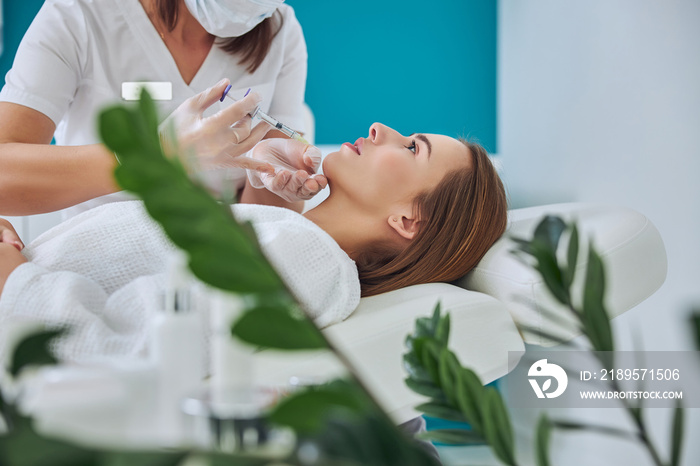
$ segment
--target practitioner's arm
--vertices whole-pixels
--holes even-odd
[[[49,146],[56,126],[47,116],[33,109],[12,103],[0,102],[0,179],[0,215],[26,215],[53,211],[65,208],[98,196],[117,191],[112,172],[117,163],[113,153],[100,144],[77,146]]]

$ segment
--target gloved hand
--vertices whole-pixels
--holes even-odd
[[[321,164],[321,152],[317,147],[291,139],[273,138],[259,142],[247,156],[261,163],[268,163],[274,167],[274,173],[248,170],[248,178],[252,186],[258,189],[264,187],[287,201],[291,202],[310,199],[327,186],[327,180],[324,175],[315,173]]]
[[[271,173],[273,169],[269,165],[244,156],[267,132],[271,127],[262,121],[251,130],[251,118],[248,114],[259,104],[261,97],[254,92],[213,115],[208,117],[203,117],[203,112],[220,99],[230,80],[224,79],[212,87],[186,100],[160,125],[161,143],[166,156],[196,156],[193,160],[183,159],[183,163],[192,171],[212,169],[222,167],[239,167],[254,170],[263,170]]]

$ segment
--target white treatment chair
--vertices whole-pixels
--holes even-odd
[[[492,247],[474,270],[455,284],[438,283],[413,286],[376,296],[362,299],[358,309],[345,321],[325,329],[324,333],[352,364],[361,378],[395,422],[402,423],[419,415],[413,408],[423,400],[405,386],[402,359],[405,336],[413,332],[416,317],[430,316],[436,303],[441,301],[443,312],[451,313],[451,331],[449,345],[463,364],[475,370],[484,383],[490,383],[508,373],[508,351],[524,351],[524,343],[545,346],[554,344],[540,336],[518,331],[524,327],[533,327],[567,340],[579,335],[566,311],[557,306],[537,273],[517,260],[510,252],[515,247],[510,235],[528,239],[545,214],[555,214],[578,223],[580,239],[591,238],[605,265],[607,285],[606,304],[612,318],[634,307],[655,292],[665,280],[667,266],[665,249],[658,231],[645,216],[628,208],[594,204],[571,203],[512,210],[509,214],[509,225],[505,235]],[[283,353],[264,351],[256,355],[256,372],[260,384],[287,385],[291,377],[317,381],[344,374],[342,365],[326,352]],[[586,250],[580,250],[577,269],[586,269]],[[551,319],[543,309],[554,310],[559,318]]]
[[[666,277],[666,253],[658,231],[643,215],[627,208],[588,204],[560,204],[510,211],[508,231],[488,252],[475,269],[456,284],[437,283],[413,286],[361,300],[360,307],[346,320],[323,331],[350,362],[363,382],[396,423],[401,424],[421,415],[413,408],[424,400],[405,386],[402,359],[405,336],[413,332],[416,317],[429,316],[438,300],[451,316],[450,348],[456,353],[462,364],[475,370],[485,384],[507,375],[509,368],[509,350],[519,357],[527,344],[546,346],[552,343],[536,335],[518,331],[524,327],[533,327],[565,339],[574,338],[578,333],[572,327],[566,311],[557,307],[538,275],[509,253],[513,246],[511,235],[528,238],[543,215],[554,214],[577,221],[582,238],[592,238],[606,266],[607,286],[606,303],[612,318],[627,311],[655,292]],[[113,366],[102,373],[79,374],[53,380],[48,377],[34,387],[34,396],[26,396],[24,409],[34,416],[42,432],[98,444],[147,443],[154,433],[143,429],[149,423],[143,418],[149,413],[154,379],[149,365],[142,367],[133,363],[115,375]],[[267,350],[255,354],[255,379],[257,384],[288,389],[291,377],[314,383],[346,375],[343,367],[328,351],[305,352],[278,352]],[[586,269],[586,254],[582,249],[577,267]],[[549,318],[542,309],[554,310],[560,318]],[[133,401],[126,411],[125,400]]]

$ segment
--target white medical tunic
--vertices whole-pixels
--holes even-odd
[[[283,19],[283,27],[274,39],[267,55],[259,68],[251,74],[238,64],[239,56],[231,56],[215,44],[189,85],[184,81],[172,56],[138,0],[46,0],[21,42],[12,69],[7,73],[5,85],[0,93],[0,100],[27,106],[49,116],[57,126],[55,137],[56,145],[83,145],[101,142],[97,132],[97,115],[106,106],[122,100],[122,83],[141,82],[163,82],[172,84],[172,100],[157,101],[162,121],[185,100],[226,78],[231,80],[233,97],[243,96],[249,87],[263,95],[262,109],[291,127],[304,131],[303,106],[307,66],[307,50],[301,27],[290,6],[282,5],[278,9]],[[116,197],[109,194],[70,211],[76,213]],[[233,102],[226,98],[224,103],[216,103],[209,111],[216,112]],[[243,171],[236,180],[241,187],[246,175]]]
[[[10,274],[0,297],[0,332],[16,319],[38,321],[52,327],[70,326],[72,333],[57,346],[62,359],[79,361],[96,356],[142,357],[146,354],[149,338],[149,324],[158,313],[160,296],[166,290],[167,278],[165,272],[169,255],[175,248],[162,232],[161,227],[148,216],[140,200],[108,203],[75,216],[43,234],[24,249],[23,253],[30,261],[19,266]],[[324,230],[298,213],[277,207],[237,203],[232,209],[238,221],[251,221],[262,251],[317,325],[323,327],[342,321],[350,315],[360,302],[360,287],[357,269],[353,261]],[[201,313],[206,313],[209,296],[194,283],[193,295]]]

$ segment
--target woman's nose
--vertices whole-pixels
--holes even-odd
[[[400,137],[399,133],[388,127],[380,123],[373,123],[369,129],[369,140],[374,144],[380,144],[384,142],[389,138],[393,136],[397,136]]]
[[[377,144],[379,140],[380,136],[380,135],[383,131],[381,127],[384,126],[379,123],[374,123],[370,126],[369,131],[369,137],[370,141],[374,144]]]

